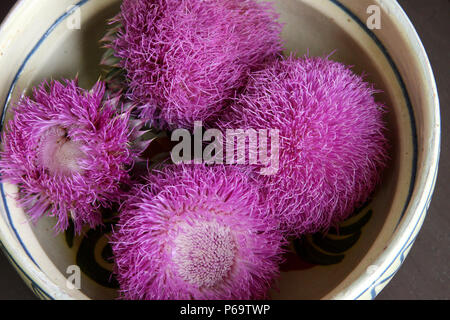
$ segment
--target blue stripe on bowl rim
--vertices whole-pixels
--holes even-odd
[[[42,289],[39,285],[34,282],[31,278],[21,267],[14,259],[4,246],[0,240],[0,247],[1,251],[3,251],[7,257],[20,274],[21,274],[29,281],[30,287],[30,288],[36,296],[41,297],[41,296],[47,299],[51,300],[55,300],[54,298]]]
[[[404,81],[395,63],[386,48],[374,32],[367,27],[356,15],[338,0],[328,0],[342,10],[366,32],[376,44],[385,56],[395,74],[404,96],[407,106],[409,115],[412,134],[413,149],[412,166],[412,171],[409,189],[407,199],[397,225],[399,225],[410,203],[415,186],[416,178],[418,151],[417,132],[414,114],[412,107],[410,98]],[[42,36],[26,57],[15,76],[8,93],[1,116],[0,123],[0,132],[3,128],[7,109],[11,99],[12,94],[23,71],[26,65],[30,59],[57,26],[61,23],[76,10],[91,0],[81,0],[62,15],[54,22]],[[378,278],[362,292],[355,297],[357,299],[370,289],[372,298],[375,298],[375,287],[382,284],[392,278],[393,274],[385,279],[379,280],[399,256],[404,259],[404,251],[411,246],[415,238],[410,241],[418,226],[421,219],[419,218],[410,235],[394,259]],[[39,270],[40,268],[26,247],[12,221],[11,214],[8,207],[5,193],[3,183],[0,183],[0,189],[1,195],[9,223],[16,237],[26,254]],[[35,286],[46,296],[53,300],[54,298],[39,287],[24,271],[5,248],[9,258],[26,277]],[[421,213],[420,218],[425,213],[431,199],[432,191],[427,197],[427,204]],[[437,171],[435,172],[434,181],[436,180]]]

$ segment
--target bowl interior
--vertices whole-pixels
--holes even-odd
[[[410,195],[411,175],[413,168],[414,138],[413,125],[407,106],[407,99],[389,57],[399,55],[380,46],[359,17],[349,12],[362,12],[355,2],[279,0],[275,3],[285,25],[283,35],[286,45],[286,54],[293,52],[300,56],[308,53],[313,56],[331,55],[332,59],[354,66],[353,70],[359,74],[366,73],[366,79],[383,92],[376,95],[377,100],[384,103],[387,108],[386,121],[389,131],[391,160],[382,182],[371,201],[355,213],[353,217],[343,223],[339,234],[309,235],[292,243],[292,253],[287,255],[277,290],[273,290],[272,297],[276,299],[324,299],[345,295],[345,289],[366,271],[384,249],[402,217],[406,201]],[[41,24],[32,35],[14,41],[32,42],[31,48],[25,45],[24,53],[7,66],[7,72],[18,77],[10,79],[1,95],[9,107],[25,92],[45,79],[73,78],[78,75],[81,86],[88,88],[97,80],[102,72],[98,64],[103,52],[98,43],[106,31],[106,20],[118,13],[120,1],[104,0],[83,0],[73,9],[68,8],[73,1],[63,1],[48,14],[45,10],[49,5],[42,6],[37,12],[47,23]],[[2,212],[2,223],[8,224],[11,235],[20,239],[18,246],[25,250],[46,277],[69,296],[77,298],[107,299],[116,297],[117,284],[111,276],[111,254],[107,239],[110,224],[103,230],[91,230],[81,237],[74,237],[72,230],[55,237],[52,228],[55,223],[53,218],[44,218],[35,225],[28,223],[25,213],[14,204],[15,186],[4,184],[3,188],[5,212]],[[69,290],[66,285],[67,272],[70,265],[78,265],[82,270],[81,290]],[[80,29],[72,29],[80,17]],[[8,98],[9,83],[13,85]],[[6,113],[6,122],[11,117],[10,113]]]

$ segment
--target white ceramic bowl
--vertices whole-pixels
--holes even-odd
[[[324,55],[336,50],[332,59],[353,65],[356,72],[368,72],[367,79],[384,92],[376,97],[387,104],[389,111],[386,119],[390,130],[392,160],[373,201],[342,226],[340,235],[310,236],[303,239],[284,266],[278,292],[273,292],[273,298],[296,299],[373,299],[393,276],[403,262],[413,243],[426,215],[437,176],[440,141],[439,103],[434,78],[423,46],[411,23],[395,0],[277,0],[277,5],[285,26],[283,36],[287,43],[287,51],[295,51],[299,54]],[[102,52],[97,43],[106,30],[105,20],[118,12],[119,0],[23,0],[18,2],[0,28],[0,97],[3,125],[10,115],[6,110],[25,91],[45,79],[79,76],[81,85],[87,88],[97,80],[101,72],[98,65]],[[3,249],[27,284],[41,297],[47,299],[107,299],[116,297],[115,286],[108,281],[111,264],[103,258],[108,249],[106,237],[97,231],[89,232],[89,239],[75,238],[69,233],[55,237],[51,229],[55,221],[43,218],[35,227],[29,223],[25,214],[14,202],[15,185],[1,184],[0,236]],[[82,268],[81,290],[69,288],[66,284],[67,268],[76,264]],[[375,11],[367,12],[370,5],[380,8],[381,29],[370,30],[365,23]]]

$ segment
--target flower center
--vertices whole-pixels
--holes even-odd
[[[232,234],[229,228],[222,226],[215,222],[205,222],[192,225],[186,225],[180,228],[179,234],[174,242],[175,246],[173,254],[173,259],[177,267],[177,270],[182,279],[190,283],[199,287],[212,287],[228,276],[234,263],[236,254],[236,244]]]
[[[67,136],[67,132],[65,129],[58,127],[52,127],[44,133],[41,139],[38,155],[38,161],[53,174],[60,174],[69,176],[76,172],[81,172],[82,169],[78,166],[78,161],[83,157],[83,153],[80,149],[80,144],[71,140]]]

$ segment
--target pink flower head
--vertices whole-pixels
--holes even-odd
[[[109,49],[102,63],[114,67],[111,74],[118,75],[117,66],[126,70],[126,83],[130,100],[144,106],[139,112],[142,117],[149,120],[156,120],[160,126],[172,129],[193,127],[194,121],[207,121],[227,105],[238,89],[245,85],[248,71],[261,67],[267,60],[279,55],[282,49],[280,37],[281,25],[275,21],[278,17],[271,4],[258,2],[254,0],[124,0],[121,8],[121,12],[113,21],[114,25],[104,39],[105,45]]]
[[[355,74],[345,65],[323,58],[308,58],[298,59],[290,57],[271,64],[264,70],[253,73],[246,90],[224,118],[223,126],[231,128],[278,129],[280,145],[279,158],[279,169],[276,175],[258,176],[266,189],[265,193],[266,201],[273,206],[273,212],[289,235],[297,236],[306,233],[325,230],[346,218],[359,206],[368,200],[380,178],[380,169],[385,166],[387,158],[387,141],[384,135],[385,128],[383,121],[384,107],[375,101],[373,95],[376,91],[359,76]]]
[[[3,134],[3,152],[1,152],[0,169],[2,180],[17,184],[19,189],[18,205],[22,206],[34,222],[44,215],[55,216],[58,220],[54,230],[59,232],[68,228],[70,216],[74,223],[76,231],[80,232],[83,225],[87,224],[91,227],[101,224],[100,207],[108,207],[111,203],[119,199],[121,192],[121,184],[128,181],[127,168],[132,165],[137,152],[129,146],[131,133],[135,131],[129,128],[129,112],[121,111],[121,107],[118,103],[119,97],[110,97],[105,91],[105,85],[99,82],[89,91],[79,88],[76,80],[67,80],[63,82],[52,81],[45,83],[34,89],[32,98],[23,97],[13,109],[13,118],[7,125],[7,129]]]
[[[266,208],[260,201],[258,189],[249,179],[247,174],[233,167],[217,166],[213,167],[197,166],[167,165],[164,169],[149,176],[148,184],[135,186],[120,212],[120,220],[111,242],[115,258],[117,278],[121,286],[121,294],[124,299],[170,300],[189,299],[242,299],[265,298],[279,271],[278,267],[281,257],[282,235],[275,227],[275,222],[267,213]]]

